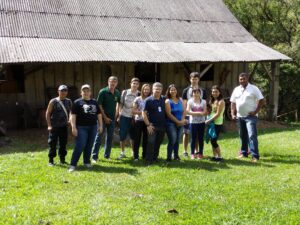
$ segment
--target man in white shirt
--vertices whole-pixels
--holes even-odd
[[[248,145],[252,156],[252,162],[256,163],[259,159],[259,155],[256,123],[257,125],[257,115],[261,108],[265,104],[265,100],[260,90],[256,86],[249,83],[249,75],[246,73],[241,73],[239,76],[239,86],[235,88],[232,94],[230,99],[231,103],[231,109],[232,119],[237,119],[239,131],[241,142],[241,154],[238,158],[248,157]]]

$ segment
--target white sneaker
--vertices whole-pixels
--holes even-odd
[[[68,172],[74,172],[76,168],[75,166],[70,166],[68,170]]]
[[[83,165],[87,168],[91,168],[93,166],[90,164],[85,164]]]
[[[91,161],[92,164],[96,164],[97,162],[97,160],[93,159]]]

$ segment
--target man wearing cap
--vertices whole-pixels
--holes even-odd
[[[118,82],[118,78],[115,76],[110,76],[108,80],[108,86],[100,90],[98,96],[97,101],[99,105],[103,119],[104,123],[103,125],[106,132],[105,143],[105,149],[104,158],[110,159],[113,137],[115,125],[116,118],[118,117],[120,98],[120,92],[116,89]],[[97,133],[92,151],[92,162],[95,163],[98,159],[99,151],[101,143],[101,135]]]
[[[58,152],[60,159],[60,163],[66,164],[65,158],[67,154],[66,147],[68,136],[68,129],[69,117],[72,105],[71,99],[66,98],[68,91],[68,87],[65,85],[60,85],[58,89],[58,97],[51,99],[48,105],[46,113],[46,118],[49,134],[48,141],[49,147],[49,151],[48,155],[49,159],[49,166],[54,166],[54,159],[57,154],[56,149],[57,143],[59,140],[59,148]]]

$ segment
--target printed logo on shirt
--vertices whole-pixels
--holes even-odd
[[[89,114],[96,114],[97,112],[96,106],[94,105],[90,105],[84,104],[83,107],[84,113]]]

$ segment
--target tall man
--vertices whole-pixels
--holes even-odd
[[[118,117],[120,98],[120,92],[116,89],[118,82],[118,78],[115,76],[110,76],[108,80],[108,86],[100,90],[97,99],[100,109],[104,121],[105,135],[106,133],[105,140],[105,147],[104,158],[109,159],[110,157],[112,145],[114,131],[116,118]],[[94,164],[98,160],[99,150],[101,143],[101,135],[98,133],[95,139],[94,145],[92,151],[92,161]]]
[[[130,89],[123,90],[121,97],[119,111],[120,109],[119,116],[120,131],[119,133],[120,137],[120,141],[121,153],[119,157],[119,159],[125,158],[125,147],[127,135],[129,132],[129,137],[130,135],[132,150],[133,148],[134,131],[133,120],[133,115],[132,111],[134,99],[141,93],[138,91],[139,83],[139,79],[137,78],[132,78],[130,84]]]
[[[145,102],[145,106],[142,115],[145,123],[147,127],[148,134],[148,138],[146,152],[146,163],[151,164],[158,159],[160,146],[164,138],[165,130],[166,119],[165,112],[165,98],[161,96],[163,87],[162,83],[157,82],[152,85],[152,96],[148,97]]]
[[[193,89],[200,89],[201,91],[201,99],[207,100],[206,99],[206,93],[205,89],[201,88],[199,85],[200,78],[200,74],[197,72],[192,72],[190,75],[190,81],[191,85],[184,89],[183,92],[182,96],[183,102],[185,109],[187,106],[187,101],[192,97],[192,93]],[[189,140],[189,132],[190,134],[189,124],[185,125],[184,124],[183,133],[183,140],[184,152],[183,154],[186,158],[188,155],[187,151]],[[189,121],[189,116],[186,116],[187,121]],[[198,148],[198,144],[196,141],[196,148]]]
[[[230,99],[231,103],[231,109],[232,119],[237,119],[237,121],[241,143],[241,154],[238,158],[248,157],[248,145],[252,156],[252,162],[256,163],[259,159],[259,155],[256,123],[257,125],[257,115],[261,108],[265,103],[264,98],[260,90],[256,86],[249,83],[249,75],[246,73],[241,73],[239,76],[239,86],[235,88],[232,94]]]
[[[68,93],[68,89],[66,85],[60,85],[58,89],[58,97],[51,99],[48,105],[46,112],[46,118],[49,134],[48,138],[49,150],[48,156],[49,158],[49,166],[54,166],[54,159],[57,154],[56,149],[57,143],[59,140],[59,148],[58,152],[60,159],[60,164],[66,164],[65,158],[67,154],[66,148],[68,136],[68,127],[69,117],[72,105],[71,99],[66,98]]]

